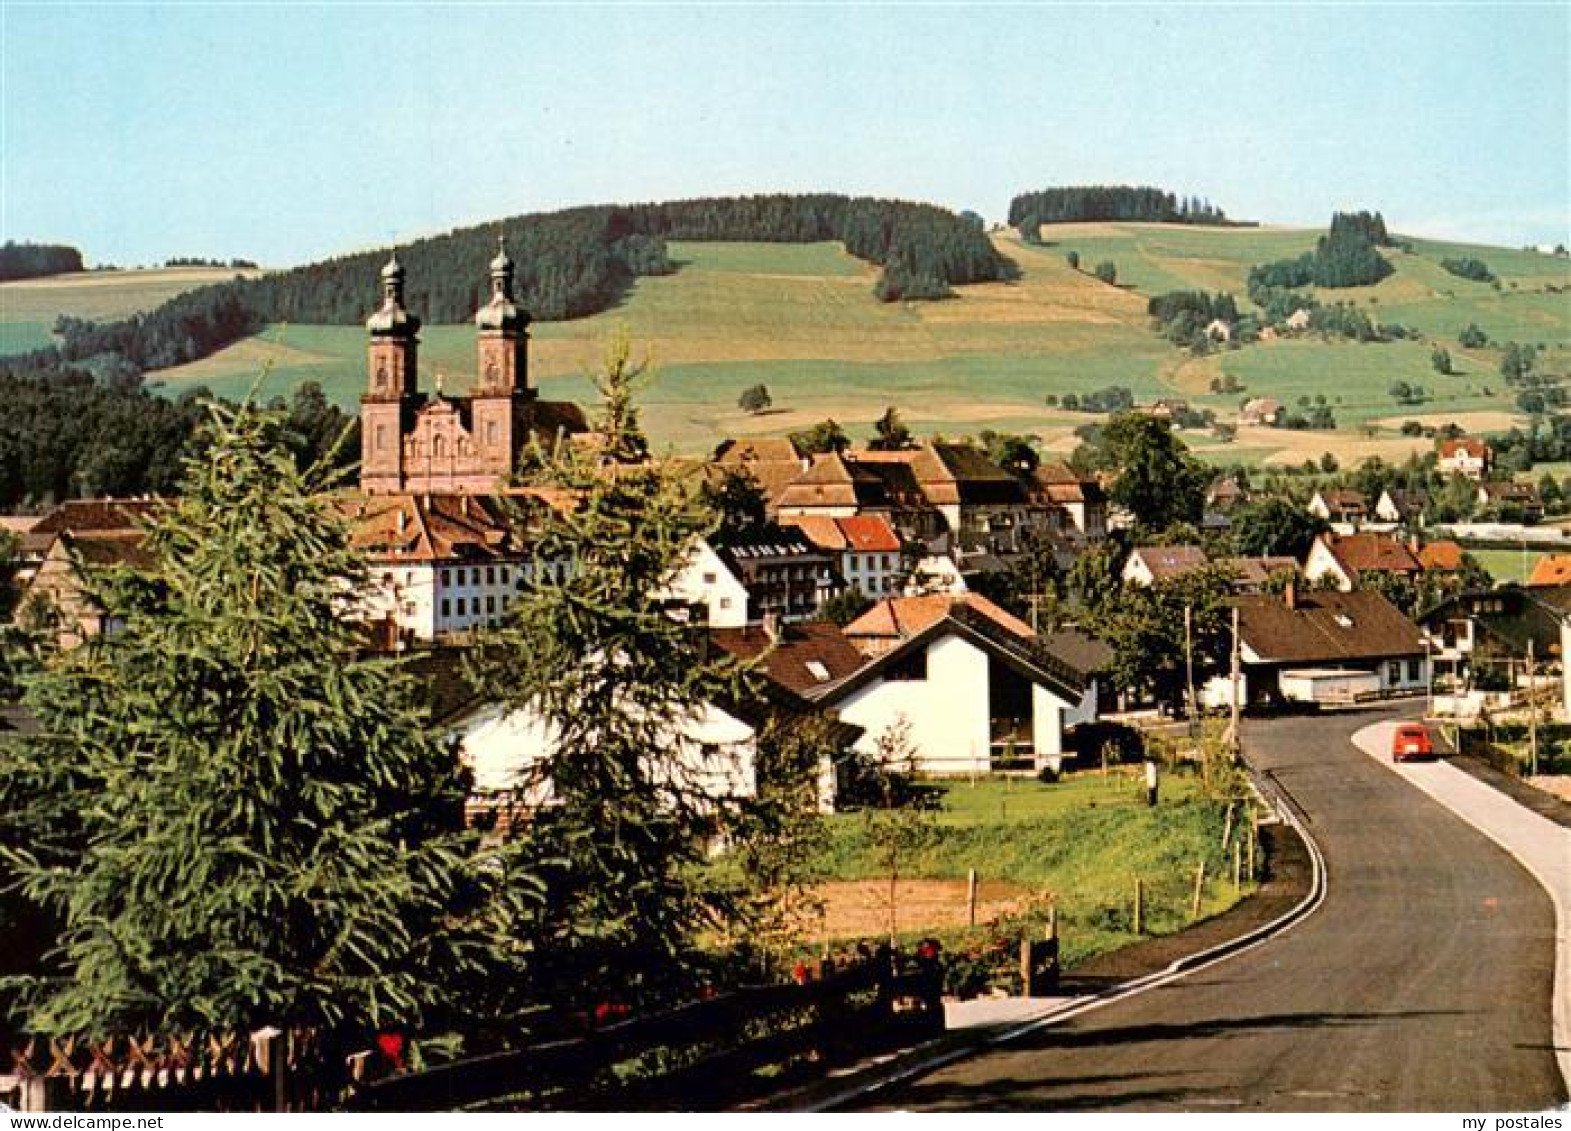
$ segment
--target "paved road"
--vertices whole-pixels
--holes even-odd
[[[1550,898],[1506,852],[1349,744],[1348,735],[1391,711],[1252,723],[1245,731],[1246,746],[1258,767],[1271,770],[1302,808],[1327,859],[1330,894],[1318,912],[1283,936],[1211,969],[942,1070],[875,1098],[882,1107],[948,1110],[1228,1110],[1475,1111],[1538,1110],[1567,1102],[1550,1041],[1554,924]]]

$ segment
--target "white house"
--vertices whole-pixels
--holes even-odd
[[[662,596],[668,600],[702,610],[707,625],[718,628],[742,627],[748,623],[748,589],[730,566],[707,540],[699,540],[691,550],[683,567],[671,580]]]
[[[351,545],[367,554],[367,583],[354,614],[362,620],[390,624],[400,636],[428,642],[460,636],[478,628],[499,623],[536,567],[528,548],[519,542],[503,503],[497,497],[474,495],[384,494],[344,499],[339,506],[350,526]],[[547,563],[541,568],[565,572],[565,563]],[[522,498],[514,505],[528,505]]]
[[[1215,319],[1204,328],[1205,335],[1211,340],[1218,343],[1231,343],[1233,331],[1231,324],[1221,319]]]
[[[1137,547],[1130,552],[1121,574],[1123,584],[1147,588],[1159,581],[1165,581],[1204,568],[1210,561],[1202,548],[1191,545]]]
[[[1348,591],[1354,588],[1360,575],[1365,572],[1382,572],[1417,578],[1423,571],[1423,566],[1405,542],[1382,534],[1366,532],[1348,535],[1324,533],[1313,543],[1305,561],[1304,576],[1309,583],[1317,583],[1327,577],[1332,578],[1339,590]]]
[[[784,517],[780,525],[796,527],[817,549],[833,555],[844,582],[869,597],[877,599],[894,593],[904,573],[901,539],[889,519],[881,513],[838,517],[820,516]]]
[[[448,722],[449,733],[457,740],[460,759],[474,776],[469,808],[472,814],[493,810],[527,812],[553,804],[555,799],[547,769],[556,752],[557,738],[553,727],[533,711],[507,708],[493,703],[478,704]],[[657,754],[651,754],[646,769],[652,779],[666,786],[722,801],[750,798],[756,794],[757,733],[753,725],[712,704],[674,726]]]
[[[1008,759],[1057,768],[1063,757],[1066,730],[1097,718],[1097,689],[1093,669],[1106,661],[1106,648],[1086,637],[1042,638],[1008,613],[977,595],[893,599],[880,604],[846,628],[845,635],[871,656],[870,661],[847,676],[805,693],[819,706],[836,710],[840,719],[863,729],[857,748],[876,754],[879,737],[894,727],[907,725],[917,770],[936,775],[970,774],[1005,767]]]
[[[1441,443],[1436,464],[1441,472],[1448,475],[1460,475],[1476,481],[1482,480],[1491,468],[1493,461],[1493,451],[1489,444],[1473,437],[1463,436],[1445,440]]]

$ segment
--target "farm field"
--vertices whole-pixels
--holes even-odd
[[[1357,302],[1379,320],[1401,322],[1448,346],[1457,372],[1443,377],[1430,366],[1430,340],[1361,345],[1306,339],[1276,341],[1194,359],[1151,333],[1144,309],[1149,295],[1172,289],[1229,290],[1241,299],[1250,265],[1312,249],[1319,232],[1307,229],[1221,229],[1139,224],[1072,224],[1044,227],[1042,245],[1026,245],[1008,231],[993,238],[1023,271],[1019,282],[966,286],[949,302],[881,304],[871,294],[877,271],[834,244],[670,243],[677,274],[639,280],[616,309],[586,319],[535,325],[531,362],[545,396],[586,400],[605,340],[619,323],[653,360],[656,373],[644,391],[644,421],[657,445],[700,452],[727,435],[781,434],[831,416],[859,436],[892,403],[915,430],[956,437],[991,429],[1034,433],[1053,451],[1072,450],[1074,429],[1095,418],[1050,409],[1044,398],[1119,384],[1143,400],[1179,396],[1228,420],[1244,397],[1273,395],[1294,409],[1302,398],[1326,397],[1338,422],[1334,434],[1254,430],[1229,445],[1197,432],[1185,437],[1204,459],[1219,463],[1286,465],[1330,451],[1346,464],[1371,453],[1396,460],[1426,445],[1398,433],[1405,419],[1491,430],[1516,424],[1514,397],[1499,381],[1497,349],[1463,350],[1454,335],[1474,321],[1494,340],[1542,341],[1551,373],[1571,366],[1571,302],[1555,289],[1571,286],[1569,261],[1535,253],[1413,239],[1413,252],[1386,250],[1397,272],[1377,286],[1326,293],[1325,300]],[[357,326],[280,325],[212,357],[148,377],[171,395],[202,385],[223,396],[244,396],[265,366],[264,396],[313,379],[341,406],[353,406],[363,385],[364,334]],[[475,363],[473,330],[463,325],[427,327],[421,335],[422,386],[464,392]],[[0,348],[27,348],[45,341],[55,312],[47,297],[31,294],[0,312]],[[1450,276],[1438,264],[1451,254],[1482,257],[1501,277],[1501,290]],[[739,391],[758,382],[769,387],[775,410],[752,417],[735,408]],[[71,294],[59,294],[77,312],[110,316],[109,294]],[[1073,249],[1087,271],[1106,258],[1118,266],[1117,287],[1069,267],[1064,256]],[[1418,406],[1402,407],[1386,391],[1397,380],[1423,386],[1429,397]],[[117,298],[123,311],[153,300],[150,279]],[[1243,392],[1217,396],[1210,383],[1223,375],[1237,379]],[[374,301],[374,280],[367,280],[367,310]]]
[[[115,320],[151,309],[176,296],[204,285],[226,281],[243,272],[225,268],[186,268],[85,272],[0,283],[0,342],[6,345],[0,352],[10,352],[16,326],[43,326],[45,334],[61,314],[92,320]]]

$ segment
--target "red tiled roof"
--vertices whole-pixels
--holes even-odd
[[[955,608],[964,608],[980,615],[1011,634],[1026,639],[1036,637],[1031,626],[980,594],[964,593],[891,598],[882,601],[845,627],[844,633],[848,638],[900,639],[916,635],[948,615]]]
[[[1346,536],[1325,535],[1327,547],[1342,567],[1352,575],[1366,571],[1380,571],[1409,574],[1419,572],[1422,566],[1405,544],[1396,539],[1372,533],[1360,533]]]
[[[1536,561],[1526,583],[1531,587],[1554,586],[1571,584],[1571,554],[1548,554]]]
[[[797,528],[817,549],[829,551],[840,551],[846,549],[846,539],[836,519],[828,516],[781,516],[780,525]]]
[[[1453,541],[1436,541],[1423,546],[1418,553],[1418,561],[1426,571],[1455,572],[1461,570],[1463,563],[1463,551],[1461,546]]]
[[[895,553],[900,551],[901,543],[898,535],[887,519],[880,515],[860,515],[837,519],[836,522],[848,548],[861,553],[881,552]]]
[[[1490,446],[1478,439],[1464,436],[1450,439],[1443,441],[1440,447],[1440,458],[1451,458],[1460,453],[1464,453],[1476,459],[1487,459],[1491,453]]]

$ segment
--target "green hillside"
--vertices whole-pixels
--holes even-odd
[[[156,308],[167,300],[201,286],[233,279],[238,272],[225,268],[181,267],[175,268],[79,273],[0,283],[0,354],[18,353],[55,344],[51,329],[61,314],[99,321],[119,319]]]
[[[1073,447],[1072,430],[1090,417],[1048,409],[1044,397],[1120,384],[1142,400],[1177,395],[1231,417],[1243,396],[1273,395],[1288,403],[1324,395],[1338,419],[1339,434],[1247,429],[1225,446],[1198,432],[1188,438],[1209,459],[1293,464],[1332,449],[1344,458],[1396,457],[1429,444],[1397,433],[1402,420],[1450,421],[1485,431],[1514,423],[1513,397],[1498,378],[1498,349],[1462,350],[1455,334],[1474,321],[1495,341],[1544,342],[1547,371],[1564,374],[1571,359],[1571,299],[1571,262],[1548,255],[1414,239],[1411,252],[1385,251],[1397,270],[1377,286],[1324,293],[1323,301],[1357,301],[1380,321],[1402,323],[1448,346],[1458,373],[1442,377],[1430,367],[1430,340],[1360,345],[1305,339],[1264,343],[1195,360],[1151,332],[1144,308],[1149,295],[1176,289],[1230,290],[1242,301],[1250,266],[1311,250],[1320,233],[1304,229],[1199,228],[1141,224],[1066,224],[1043,228],[1044,245],[1026,246],[1008,232],[994,240],[1023,270],[1019,282],[970,285],[943,303],[879,303],[870,292],[876,269],[846,254],[838,244],[670,243],[674,275],[640,279],[618,309],[585,319],[536,325],[532,360],[548,395],[589,399],[587,379],[614,324],[622,323],[656,362],[658,375],[646,392],[646,423],[658,443],[698,452],[726,435],[786,432],[830,415],[861,432],[892,402],[916,429],[959,435],[989,428],[1036,432],[1053,449]],[[357,399],[363,380],[364,334],[355,327],[273,326],[264,334],[196,363],[150,375],[172,394],[201,383],[226,396],[245,392],[263,363],[272,367],[265,389],[283,392],[304,379],[318,380],[345,407]],[[473,369],[474,336],[468,326],[433,326],[422,332],[422,383],[462,392]],[[1439,267],[1442,257],[1481,257],[1500,278],[1500,289],[1454,277]],[[769,386],[776,410],[753,418],[735,408],[738,392],[759,381]],[[1402,408],[1385,391],[1398,379],[1430,389],[1431,399],[1420,407]],[[1119,286],[1110,287],[1067,265],[1072,250],[1086,270],[1107,259],[1117,265]],[[1212,395],[1210,381],[1225,374],[1242,381],[1246,394]],[[367,310],[374,300],[375,279],[366,280]]]

